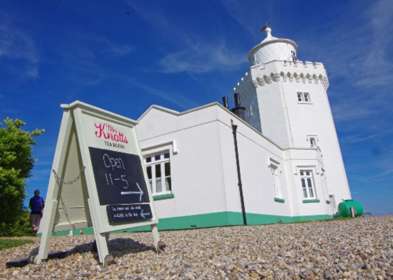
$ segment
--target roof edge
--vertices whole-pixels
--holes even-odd
[[[96,113],[97,114],[101,114],[107,117],[109,117],[126,123],[130,123],[133,125],[137,125],[138,121],[135,120],[104,109],[95,106],[78,100],[76,100],[71,103],[67,104],[61,104],[60,107],[65,111],[74,109],[79,108],[88,112]]]

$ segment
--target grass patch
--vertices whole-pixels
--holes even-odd
[[[32,240],[24,239],[0,239],[0,250],[2,250],[6,249],[23,245],[29,243],[33,243],[33,241]]]

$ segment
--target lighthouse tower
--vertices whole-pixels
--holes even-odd
[[[249,51],[248,58],[251,64],[250,68],[235,86],[234,91],[240,94],[241,105],[246,108],[244,119],[269,139],[284,150],[293,149],[315,149],[320,158],[321,170],[325,177],[326,190],[332,199],[333,203],[338,203],[343,199],[351,198],[346,174],[327,93],[329,83],[324,65],[320,62],[300,61],[297,57],[298,46],[293,40],[274,37],[271,28],[267,26],[263,30],[266,34],[266,38]]]

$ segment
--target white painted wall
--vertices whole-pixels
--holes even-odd
[[[232,115],[222,110],[220,114],[220,132],[221,148],[224,166],[224,176],[226,180],[226,194],[228,211],[240,211],[240,200],[237,182],[238,182],[236,169],[235,152],[233,136],[231,124],[231,119],[238,126],[237,133],[239,156],[244,197],[247,213],[252,213],[291,216],[287,202],[283,204],[274,201],[275,194],[273,177],[268,166],[268,161],[271,156],[279,161],[283,166],[285,163],[282,157],[283,152],[276,146],[263,137],[256,131]],[[283,198],[288,198],[288,191],[289,189],[284,176],[281,176],[281,182]]]
[[[258,130],[261,131],[261,127],[260,110],[256,93],[256,89],[252,83],[251,77],[247,71],[242,78],[241,83],[238,83],[238,91],[242,93],[240,99],[242,105],[246,107],[246,116],[245,114],[246,121]]]
[[[179,153],[171,155],[172,174],[174,199],[160,200],[155,203],[159,217],[163,218],[228,211],[233,212],[241,212],[241,208],[236,167],[234,142],[231,124],[232,120],[238,127],[237,133],[243,188],[247,213],[285,216],[329,214],[325,201],[325,193],[316,178],[318,198],[322,201],[318,204],[303,204],[300,181],[294,173],[297,165],[312,166],[319,169],[316,149],[284,150],[263,136],[248,124],[218,104],[210,104],[190,111],[182,113],[172,113],[161,108],[153,107],[140,119],[136,130],[142,149],[175,142]],[[279,203],[275,201],[274,179],[269,166],[270,157],[279,162],[281,191],[286,203]]]
[[[218,125],[216,121],[216,110],[210,106],[204,110],[196,111],[189,114],[185,114],[181,116],[177,116],[162,110],[154,108],[147,113],[140,121],[137,127],[137,133],[140,144],[144,152],[148,152],[147,148],[170,142],[175,142],[178,150],[176,154],[171,153],[172,192],[176,196],[172,199],[154,201],[160,218],[174,217],[225,211],[225,198],[223,194],[224,189],[220,155],[219,150]]]
[[[269,138],[283,148],[302,148],[311,147],[306,138],[310,135],[316,135],[322,156],[322,167],[327,171],[323,182],[326,186],[326,196],[333,194],[338,205],[341,200],[351,198],[347,179],[334,123],[326,90],[329,84],[323,64],[299,61],[295,63],[288,61],[272,61],[265,64],[251,66],[249,79],[242,79],[235,88],[236,92],[243,94],[242,89],[254,85],[260,111],[261,126],[263,135]],[[297,101],[297,94],[299,92],[310,92],[311,104],[302,104]],[[247,109],[250,98],[245,98],[243,104]]]

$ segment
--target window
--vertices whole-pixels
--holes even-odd
[[[280,178],[279,162],[275,161],[277,160],[270,159],[270,165],[269,165],[273,178],[274,190],[275,198],[282,199],[282,194]]]
[[[316,139],[314,137],[310,137],[310,146],[312,147],[316,147]]]
[[[303,96],[302,92],[297,92],[297,96],[298,102],[302,102],[303,98]]]
[[[146,171],[151,190],[153,194],[157,194],[170,193],[172,189],[171,178],[170,154],[169,150],[164,150],[166,151],[159,152],[145,156]]]
[[[311,101],[310,98],[310,94],[307,92],[304,92],[303,94],[305,103],[306,102],[310,102]]]
[[[297,97],[298,103],[311,103],[311,97],[309,92],[297,92]]]
[[[295,62],[296,62],[297,58],[295,51],[292,50],[291,53],[292,61]]]
[[[317,136],[315,135],[308,135],[306,140],[308,141],[311,148],[316,148],[318,147],[318,143],[319,141]]]
[[[298,172],[300,173],[301,185],[304,198],[305,199],[316,199],[315,184],[314,185],[313,171],[310,169],[302,169]]]

